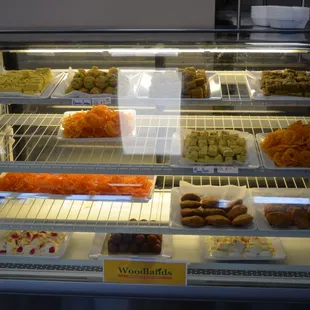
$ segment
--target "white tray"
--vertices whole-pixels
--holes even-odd
[[[256,149],[256,145],[254,136],[246,132],[239,131],[233,130],[224,130],[232,134],[237,134],[246,140],[247,158],[246,162],[244,163],[234,160],[232,165],[221,163],[200,163],[189,160],[183,157],[184,147],[184,141],[186,136],[190,134],[194,130],[184,129],[180,129],[180,135],[174,133],[172,137],[172,141],[170,161],[170,165],[179,167],[190,166],[236,166],[241,168],[250,169],[254,169],[259,168],[260,164],[258,156]]]
[[[273,169],[282,170],[290,170],[294,171],[299,170],[309,170],[310,168],[302,167],[278,167],[274,162],[274,161],[269,158],[267,153],[265,153],[262,149],[260,144],[264,139],[267,135],[267,133],[259,133],[261,134],[256,134],[256,138],[258,143],[258,147],[260,156],[262,159],[263,166],[267,169],[270,169],[275,170]]]
[[[90,94],[86,93],[76,90],[69,93],[65,93],[66,89],[69,87],[75,73],[79,71],[69,68],[68,72],[64,74],[63,78],[56,89],[52,95],[52,98],[66,98],[70,99],[81,98],[106,98],[104,97],[117,98],[119,95],[111,94]],[[135,89],[138,87],[138,84],[141,77],[139,70],[127,69],[120,69],[121,74],[126,77],[129,81],[129,91],[127,95],[121,97],[128,98],[133,97]],[[109,71],[106,69],[99,69],[103,71]]]
[[[209,261],[280,261],[285,260],[287,256],[286,255],[282,246],[282,244],[279,238],[268,238],[271,244],[271,245],[275,250],[272,257],[267,258],[265,257],[246,257],[241,255],[238,257],[214,257],[210,254],[209,250],[209,246],[207,243],[206,237],[204,236],[200,236],[200,241],[201,251],[202,261],[206,260]],[[209,238],[215,238],[210,236]]]
[[[171,229],[186,229],[194,231],[196,230],[205,231],[207,232],[213,230],[231,231],[246,230],[256,230],[255,217],[253,206],[253,202],[249,190],[247,190],[245,186],[243,187],[239,187],[231,185],[223,186],[215,186],[207,185],[205,186],[193,186],[187,192],[183,189],[179,188],[171,188],[170,223]],[[180,199],[182,195],[188,192],[195,193],[201,196],[209,196],[220,197],[220,208],[223,208],[229,201],[240,198],[244,201],[243,203],[249,208],[247,213],[253,216],[253,222],[249,225],[242,227],[229,226],[215,227],[210,225],[197,228],[193,228],[181,225],[181,216]]]
[[[59,70],[52,70],[52,73],[53,77],[51,82],[45,87],[41,93],[36,95],[32,94],[26,94],[19,92],[0,92],[0,100],[9,98],[12,99],[19,99],[23,98],[28,99],[36,99],[40,100],[41,99],[45,99],[49,98],[52,94],[54,90],[65,74],[64,72],[59,72]]]
[[[261,89],[261,81],[262,71],[247,71],[245,76],[246,76],[247,85],[251,96],[253,100],[260,101],[281,101],[285,100],[296,101],[301,101],[310,100],[310,97],[306,97],[286,96],[280,96],[275,95],[267,96],[264,95],[262,90]]]
[[[292,231],[305,232],[305,233],[309,232],[309,229],[300,229],[294,226],[291,226],[287,228],[281,228],[270,226],[264,214],[264,204],[268,204],[272,203],[277,204],[306,204],[310,205],[310,196],[309,189],[305,188],[304,189],[292,188],[267,188],[265,189],[252,189],[252,196],[256,212],[256,222],[259,230],[266,231],[285,231],[287,230]]]
[[[202,98],[181,98],[182,99],[183,100],[198,101],[204,100],[205,101],[210,101],[221,100],[222,98],[222,90],[221,85],[220,76],[218,73],[210,71],[206,71],[206,76],[209,82],[210,90],[210,97]],[[152,79],[154,72],[163,72],[163,73],[168,70],[149,70],[146,72],[142,73],[142,76],[140,81],[139,84],[136,95],[138,98],[145,99],[152,99],[157,100],[160,98],[158,97],[149,97],[149,88],[151,87]],[[172,71],[177,72],[177,68]],[[174,98],[179,100],[180,98],[179,98]]]
[[[37,254],[32,255],[26,254],[17,254],[19,253],[13,254],[0,254],[0,259],[1,257],[10,258],[14,258],[18,257],[27,258],[43,258],[41,259],[48,258],[59,259],[64,255],[67,248],[71,239],[73,233],[65,233],[65,238],[58,251],[54,253],[48,254],[50,255],[44,254],[41,255]],[[3,243],[6,231],[0,231],[0,242]]]
[[[131,115],[133,122],[133,131],[128,135],[124,135],[120,137],[90,138],[65,138],[64,135],[64,129],[61,124],[58,131],[57,138],[59,140],[66,141],[74,143],[83,143],[104,142],[122,142],[123,139],[132,139],[136,137],[136,111],[134,110],[120,110],[118,111],[128,115]],[[80,112],[82,111],[67,111],[69,112],[65,112],[62,120],[66,117]]]
[[[135,258],[138,259],[149,259],[153,260],[167,258],[171,258],[173,253],[173,235],[163,235],[162,244],[162,249],[161,253],[157,255],[151,254],[141,254],[137,255],[131,254],[122,254],[124,253],[116,254],[109,254],[107,247],[107,245],[109,234],[97,233],[94,238],[93,242],[89,251],[88,257],[91,259],[97,259],[102,260],[106,258],[117,257],[125,257],[133,259]]]

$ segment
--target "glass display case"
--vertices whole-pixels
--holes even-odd
[[[1,291],[7,292],[43,294],[47,293],[170,299],[214,299],[257,300],[264,296],[264,300],[309,301],[310,267],[310,190],[310,132],[309,51],[308,30],[250,30],[125,31],[23,31],[1,32],[0,37],[2,56],[0,82],[0,135],[1,139],[0,214],[1,241],[0,256]],[[112,257],[178,260],[188,262],[188,285],[179,287],[126,285],[105,283],[103,277],[103,260]]]

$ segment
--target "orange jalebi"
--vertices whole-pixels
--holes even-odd
[[[111,175],[89,174],[49,174],[43,173],[39,174],[31,173],[6,173],[4,176],[0,177],[0,191],[31,193],[45,193],[65,195],[79,194],[83,195],[129,195],[135,197],[146,197],[149,195],[152,183],[146,176],[127,176]],[[127,184],[128,186],[115,186],[115,184]],[[130,186],[131,185],[140,185],[138,186]]]
[[[92,109],[85,112],[83,111],[69,116],[64,118],[62,122],[62,126],[64,129],[63,133],[65,138],[83,138],[106,137],[120,137],[123,132],[123,135],[129,135],[133,131],[132,120],[129,114],[127,114],[113,110],[104,105],[97,106],[93,106]]]
[[[280,129],[273,132],[269,133],[261,143],[262,148],[275,163],[277,166],[284,167],[310,167],[310,124],[304,124],[300,121],[298,121],[290,125],[289,125],[287,129]]]

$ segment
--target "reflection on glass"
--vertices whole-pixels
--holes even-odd
[[[310,200],[309,198],[289,197],[268,197],[254,196],[253,201],[254,199],[254,203],[261,204],[295,204],[293,205],[301,204],[305,205],[306,204],[310,204]]]
[[[130,106],[135,106],[143,109],[144,108],[155,107],[148,110],[149,118],[141,118],[138,114],[138,108],[135,121],[136,125],[136,131],[135,135],[126,137],[122,134],[122,146],[125,155],[140,155],[144,157],[142,159],[137,156],[128,159],[132,162],[136,161],[138,162],[147,159],[143,156],[150,156],[149,161],[155,163],[157,159],[153,156],[160,155],[170,155],[173,134],[179,131],[182,85],[182,75],[176,68],[163,70],[149,69],[119,69],[118,105],[118,109],[124,109],[130,101]],[[127,84],[133,91],[133,96],[128,98]],[[161,112],[165,109],[173,111],[169,115],[165,115]],[[121,121],[121,125],[123,129],[125,123]],[[176,151],[180,154],[180,149]]]

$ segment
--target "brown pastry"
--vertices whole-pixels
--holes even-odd
[[[203,218],[198,216],[193,216],[189,217],[184,217],[181,219],[182,225],[194,228],[201,227],[205,225],[205,222]]]
[[[253,217],[249,214],[242,214],[238,216],[233,219],[232,224],[234,226],[245,226],[251,223],[252,223],[253,219]]]
[[[221,209],[217,208],[208,208],[203,210],[203,216],[206,217],[213,215],[221,215],[227,217],[227,215],[225,211]]]
[[[203,214],[201,210],[199,209],[193,209],[188,208],[184,209],[181,209],[181,213],[182,217],[198,216],[202,216]]]
[[[266,214],[266,218],[268,222],[271,226],[273,226],[281,228],[286,228],[290,226],[292,222],[292,220],[290,216],[286,213],[280,212],[270,212]]]
[[[247,207],[243,205],[236,205],[227,213],[227,217],[231,220],[233,220],[235,218],[240,215],[248,213],[247,212]]]
[[[220,226],[224,226],[231,225],[231,221],[227,218],[225,216],[219,215],[212,215],[205,218],[205,221],[207,225]]]
[[[310,222],[310,207],[307,207],[308,219]]]
[[[193,193],[188,193],[186,194],[181,197],[181,201],[195,201],[200,202],[200,196],[197,195]]]
[[[305,229],[309,228],[309,225],[308,214],[306,210],[302,208],[295,208],[292,213],[293,222],[297,227],[301,229]]]
[[[290,206],[286,209],[286,213],[293,219],[293,213],[292,215],[293,211],[298,207],[294,206]]]
[[[264,207],[264,211],[265,215],[271,212],[280,212],[284,213],[285,211],[285,207],[284,209],[283,205],[277,204],[266,204]]]
[[[241,199],[235,199],[237,200],[233,200],[228,203],[227,204],[225,208],[225,211],[228,212],[235,206],[237,205],[241,205],[243,204],[243,200]]]
[[[200,207],[201,205],[201,203],[197,201],[191,201],[187,200],[185,201],[181,201],[180,204],[181,209],[189,208],[190,209],[195,209]]]
[[[202,208],[218,208],[219,206],[219,199],[216,197],[207,197],[203,199],[202,198],[201,204]]]

